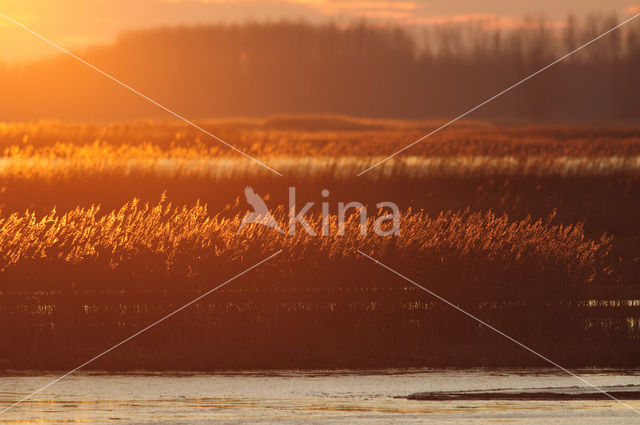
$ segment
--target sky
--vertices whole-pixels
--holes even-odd
[[[506,27],[515,26],[526,16],[544,16],[551,20],[560,20],[569,13],[582,14],[594,12],[616,13],[621,19],[632,13],[640,13],[640,0],[407,0],[166,0],[0,0],[0,13],[10,17],[66,48],[75,49],[98,43],[109,43],[121,32],[162,26],[289,19],[319,22],[330,20],[340,22],[363,18],[373,21],[403,25],[437,25],[449,22],[461,22],[489,19]],[[0,62],[13,63],[40,58],[56,54],[52,47],[0,16]]]

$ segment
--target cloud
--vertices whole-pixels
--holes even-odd
[[[639,13],[640,13],[640,5],[632,5],[627,8],[626,11],[629,15],[635,15]]]
[[[325,16],[335,16],[340,15],[345,16],[392,20],[401,20],[408,19],[412,13],[419,9],[419,5],[413,1],[361,0],[285,0],[287,3],[301,5],[308,7]]]
[[[336,10],[399,10],[410,11],[418,8],[418,4],[413,1],[396,1],[374,0],[355,0],[351,1],[347,0],[283,0],[289,3],[303,4],[312,7]]]
[[[384,18],[393,19],[408,18],[412,12],[417,11],[420,7],[416,1],[402,0],[391,1],[389,0],[263,0],[260,3],[255,0],[161,0],[168,3],[175,3],[186,2],[221,5],[243,5],[248,6],[252,4],[265,3],[272,4],[273,6],[282,5],[290,5],[302,7],[319,15],[325,16],[368,17],[380,19]]]
[[[464,14],[449,16],[421,17],[413,19],[408,23],[415,25],[442,25],[477,23],[481,28],[489,30],[502,29],[509,29],[532,28],[542,25],[546,28],[557,28],[565,26],[566,22],[563,20],[556,21],[548,20],[541,22],[537,20],[510,16],[491,14],[473,13],[475,14]]]
[[[297,8],[289,10],[291,17],[296,15],[315,18],[319,17],[355,19],[364,18],[375,23],[406,25],[440,25],[474,23],[487,30],[498,29],[514,29],[532,27],[536,27],[541,24],[534,20],[521,18],[511,14],[495,11],[491,12],[447,13],[448,8],[441,5],[435,8],[431,2],[423,0],[262,0],[160,0],[160,1],[176,3],[183,2],[236,6],[251,9],[256,5],[268,5],[272,12],[279,10],[283,11],[285,6],[292,6]],[[559,15],[545,22],[544,27],[553,28],[563,27],[563,20]],[[449,0],[452,6],[451,10],[460,10],[458,0]],[[640,10],[640,6],[632,6],[627,9],[631,14],[636,9]]]

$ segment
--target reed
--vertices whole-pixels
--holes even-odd
[[[95,268],[94,276],[110,270],[142,270],[152,275],[170,273],[187,280],[192,276],[204,276],[208,282],[214,276],[208,276],[231,260],[249,254],[260,257],[282,249],[286,263],[298,264],[300,255],[309,259],[310,266],[324,267],[324,262],[357,262],[357,250],[374,253],[410,271],[437,275],[440,271],[459,275],[456,285],[463,292],[467,286],[523,285],[539,280],[540,274],[557,275],[553,283],[558,286],[589,282],[602,272],[612,239],[604,235],[597,241],[585,239],[582,224],[552,224],[553,215],[543,221],[529,218],[513,222],[506,216],[497,216],[493,213],[443,212],[434,217],[410,210],[402,214],[400,235],[392,237],[381,237],[370,231],[368,236],[359,235],[360,223],[356,215],[349,216],[345,224],[346,232],[341,236],[337,230],[337,216],[330,216],[330,235],[313,237],[299,228],[293,236],[281,235],[269,228],[254,224],[237,233],[243,215],[225,216],[219,213],[210,215],[205,204],[175,206],[164,199],[155,204],[142,204],[134,199],[118,209],[103,213],[99,205],[78,208],[62,213],[55,210],[41,216],[32,212],[14,213],[0,219],[0,270],[7,274],[26,265],[33,270],[53,264],[89,266]],[[319,234],[321,226],[319,215],[307,219]],[[507,270],[519,273],[525,280],[505,279]],[[140,283],[134,280],[117,283],[131,289]],[[282,223],[286,217],[280,207],[275,214]],[[369,217],[367,227],[372,230],[374,217]],[[338,286],[360,284],[356,282],[340,282]],[[173,285],[180,286],[185,282],[175,278]],[[65,276],[50,276],[56,282]],[[7,279],[5,285],[16,284]]]
[[[110,369],[204,369],[274,367],[333,367],[541,365],[536,359],[358,254],[359,249],[564,365],[569,366],[636,366],[640,356],[639,309],[640,187],[637,130],[562,127],[516,128],[468,122],[442,133],[410,152],[359,178],[355,174],[422,131],[414,122],[350,123],[337,132],[316,126],[311,132],[282,128],[300,123],[292,119],[241,121],[246,130],[236,124],[205,123],[241,148],[286,173],[281,178],[202,139],[180,124],[135,123],[103,126],[51,123],[1,125],[0,133],[0,269],[0,367],[23,369],[72,368],[280,249],[283,253],[92,366]],[[344,237],[336,234],[336,211],[332,210],[330,235],[311,237],[299,229],[294,236],[284,236],[257,224],[236,232],[248,207],[239,196],[246,185],[252,185],[284,226],[287,186],[296,186],[299,204],[318,199],[321,189],[330,189],[330,202],[357,200],[369,206],[369,229],[378,212],[372,206],[381,201],[395,201],[402,209],[400,236],[360,236],[358,218],[350,215]],[[311,225],[319,230],[319,207],[308,214]]]
[[[243,216],[210,215],[205,204],[174,206],[164,198],[154,205],[132,200],[116,210],[102,212],[99,206],[38,215],[31,212],[9,214],[0,220],[1,283],[0,324],[5,336],[0,362],[10,368],[65,368],[125,337],[279,249],[282,253],[255,271],[185,311],[173,322],[144,336],[114,356],[97,363],[92,367],[114,369],[204,369],[268,367],[339,367],[457,365],[538,365],[538,361],[527,357],[416,288],[357,254],[360,249],[450,300],[517,337],[552,351],[571,364],[632,364],[634,348],[617,355],[601,349],[605,344],[636,344],[637,334],[627,320],[600,302],[592,305],[588,301],[604,294],[623,303],[632,293],[611,279],[608,258],[612,239],[589,240],[584,234],[582,224],[556,224],[553,215],[544,220],[514,220],[490,212],[448,211],[435,216],[407,210],[401,215],[401,234],[395,237],[361,236],[357,216],[348,218],[344,237],[336,233],[336,216],[331,217],[331,235],[313,237],[300,230],[293,236],[282,236],[271,229],[253,224],[236,233]],[[552,344],[564,332],[575,347],[601,340],[590,356],[576,356]],[[310,226],[319,227],[320,216],[309,218]],[[281,208],[275,214],[279,220],[285,219]],[[607,320],[598,316],[605,308]],[[631,315],[639,307],[630,304]]]

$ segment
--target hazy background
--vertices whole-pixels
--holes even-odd
[[[543,14],[551,20],[561,19],[568,13],[580,14],[599,12],[615,13],[622,15],[634,12],[640,5],[639,0],[520,0],[516,2],[509,0],[483,0],[471,2],[464,0],[434,1],[424,0],[265,0],[93,0],[60,0],[53,2],[46,0],[0,0],[0,12],[6,14],[63,45],[75,48],[98,42],[110,42],[120,33],[127,30],[165,26],[228,22],[242,22],[248,20],[304,19],[311,22],[334,21],[348,21],[358,17],[381,22],[405,25],[438,24],[445,22],[473,21],[490,18],[501,18],[504,26],[516,26],[523,16]],[[51,47],[0,18],[0,61],[18,61],[23,59],[40,57],[52,54]]]
[[[180,113],[193,118],[265,115],[287,113],[337,113],[373,117],[414,118],[448,118],[464,111],[640,10],[633,1],[524,1],[488,0],[472,3],[455,0],[446,2],[412,1],[269,0],[265,1],[173,0],[101,1],[62,0],[57,2],[0,0],[0,11],[21,22]],[[51,119],[82,121],[104,121],[169,117],[165,113],[70,58],[0,16],[0,121]],[[602,123],[637,121],[640,87],[635,75],[640,63],[640,24],[634,22],[480,111],[473,117],[509,121],[549,121]]]

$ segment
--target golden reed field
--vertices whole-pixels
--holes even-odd
[[[640,129],[554,126],[534,127],[467,121],[439,133],[363,175],[357,174],[442,123],[355,119],[343,116],[281,116],[272,118],[205,121],[199,125],[284,174],[280,177],[196,130],[178,123],[145,121],[103,125],[48,122],[0,125],[0,327],[8,342],[0,353],[0,367],[43,369],[71,367],[281,249],[273,259],[107,357],[97,360],[92,368],[210,369],[214,368],[539,365],[539,361],[359,254],[360,250],[567,366],[637,366],[640,352],[640,202]],[[251,210],[243,195],[249,185],[262,197],[281,226],[286,229],[288,188],[295,187],[297,206],[314,201],[306,219],[317,232],[322,227],[321,202],[328,204],[329,234],[310,236],[299,228],[292,237],[255,223],[238,230],[246,212]],[[366,205],[368,229],[385,212],[375,204],[390,200],[400,207],[400,233],[394,236],[361,235],[359,216],[353,209],[340,236],[337,221],[337,203],[355,201]],[[363,365],[362,350],[372,353]]]

